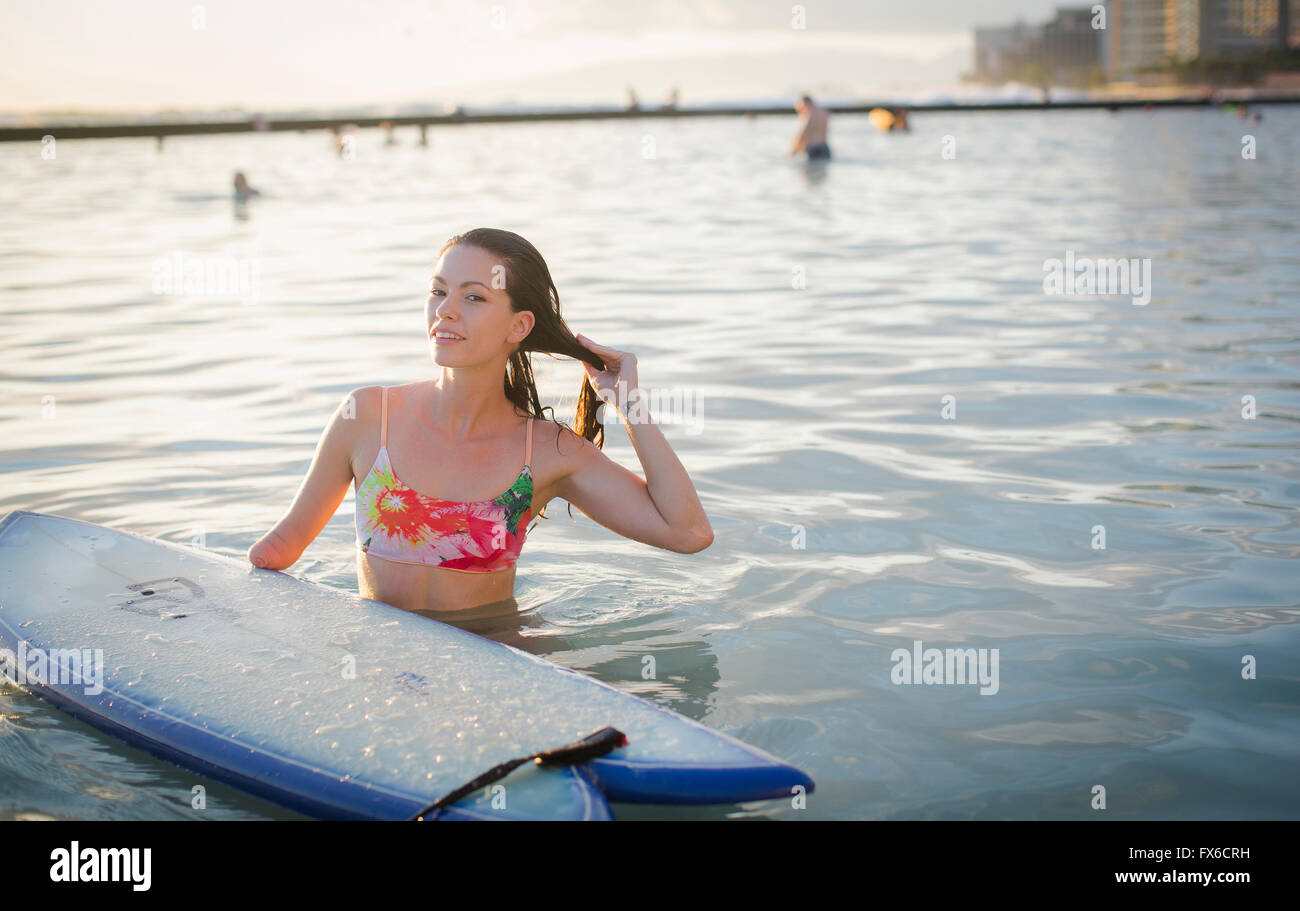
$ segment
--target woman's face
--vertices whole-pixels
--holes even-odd
[[[507,291],[505,266],[493,254],[481,248],[459,243],[445,252],[435,267],[425,308],[426,323],[434,362],[440,366],[465,367],[507,358],[533,327],[535,317],[529,312],[513,312]],[[453,339],[438,337],[439,333],[451,333],[459,338]]]

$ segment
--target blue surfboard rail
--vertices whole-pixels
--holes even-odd
[[[613,755],[583,764],[610,802],[691,805],[733,803],[792,797],[801,793],[812,793],[815,788],[814,779],[797,768],[770,757],[749,767],[730,765],[715,768],[699,765],[686,766],[670,763],[649,767],[647,763],[628,763]]]

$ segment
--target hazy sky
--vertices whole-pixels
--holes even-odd
[[[683,102],[788,94],[797,90],[849,91],[894,86],[939,86],[955,82],[970,65],[972,26],[1048,19],[1061,3],[1054,0],[810,0],[799,5],[788,0],[233,0],[116,0],[112,2],[61,0],[0,0],[0,31],[6,38],[0,65],[0,110],[64,107],[130,109],[234,106],[276,108],[417,102],[481,104],[498,101],[623,103],[628,84],[647,102],[659,101],[675,83]],[[806,28],[791,27],[801,7]]]

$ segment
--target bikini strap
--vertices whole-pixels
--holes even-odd
[[[388,392],[388,387],[382,387],[381,428],[381,447],[386,447],[387,410]]]
[[[528,420],[525,462],[526,466],[531,467],[531,457],[534,419],[531,416]]]

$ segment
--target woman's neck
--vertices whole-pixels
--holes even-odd
[[[504,394],[501,375],[491,376],[484,371],[461,368],[443,368],[441,376],[429,382],[419,409],[422,421],[432,428],[440,429],[456,439],[465,440],[490,436],[502,429],[504,424],[513,420],[513,406]]]

